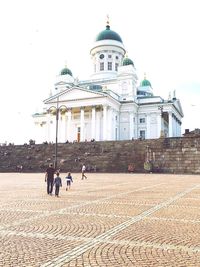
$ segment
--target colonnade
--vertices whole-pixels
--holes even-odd
[[[166,137],[172,137],[181,136],[181,123],[176,116],[172,111],[169,111],[167,112],[168,116],[168,136]],[[158,124],[157,122],[158,130],[158,137],[160,136],[159,133],[161,133],[164,128],[164,122],[162,120],[162,114],[160,114],[157,116],[158,120]]]
[[[100,106],[96,106],[72,107],[69,108],[65,107],[65,112],[61,111],[58,106],[59,115],[58,118],[58,142],[66,142],[67,140],[71,142],[75,141],[79,141],[83,142],[87,139],[89,141],[93,139],[100,141],[101,140],[112,140],[112,131],[110,130],[112,126],[112,116],[110,108],[108,105],[102,105]],[[46,136],[48,137],[48,141],[54,141],[55,129],[54,131],[56,120],[55,111],[54,114],[49,113],[47,117]],[[88,118],[86,120],[86,113]],[[75,118],[77,115],[78,119]],[[88,117],[89,113],[89,119]]]
[[[115,110],[107,105],[101,105],[97,106],[90,106],[65,108],[65,112],[61,111],[58,118],[58,142],[65,142],[68,140],[69,142],[78,141],[82,142],[86,140],[89,141],[93,139],[97,141],[115,140],[136,139],[139,137],[139,131],[145,128],[145,138],[149,139],[152,138],[158,138],[167,130],[164,126],[164,120],[161,112],[154,113],[154,117],[150,117],[152,113],[146,114],[145,124],[141,126],[138,121],[139,120],[138,113],[132,111],[126,112],[127,116],[126,122],[127,121],[129,126],[123,128],[123,130],[126,128],[127,133],[120,132],[120,116],[119,111]],[[172,111],[168,111],[168,130],[167,137],[181,136],[181,123]],[[48,141],[55,141],[55,130],[56,116],[47,115],[46,134]],[[152,124],[152,118],[156,120],[155,124]]]

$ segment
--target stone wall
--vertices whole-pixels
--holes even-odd
[[[165,138],[144,140],[122,141],[90,142],[58,144],[58,165],[62,171],[80,172],[82,163],[86,164],[88,171],[107,172],[128,172],[128,164],[133,163],[135,172],[144,172],[144,164],[145,160],[150,160],[153,164],[153,172],[176,173],[182,173],[195,174],[200,173],[200,137],[182,137],[180,138]],[[37,144],[35,145],[0,146],[0,172],[14,172],[19,170],[17,166],[23,165],[23,172],[43,172],[51,161],[53,163],[55,156],[55,144]]]

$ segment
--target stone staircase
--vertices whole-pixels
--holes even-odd
[[[134,164],[134,172],[144,172],[144,163],[148,158],[153,164],[153,172],[176,173],[200,173],[200,137],[182,137],[180,138],[166,138],[143,140],[114,141],[98,142],[63,143],[58,143],[58,167],[64,172],[80,172],[82,163],[85,163],[87,167],[87,171],[96,172],[127,172],[129,163]],[[44,172],[49,163],[55,161],[55,144],[34,144],[32,145],[16,145],[0,146],[0,172],[12,172],[19,171],[18,166],[23,166],[23,172]]]

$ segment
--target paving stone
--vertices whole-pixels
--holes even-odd
[[[60,197],[46,195],[46,185],[43,178],[45,174],[28,174],[0,173],[1,186],[0,191],[0,266],[5,267],[81,267],[94,267],[98,266],[119,267],[165,267],[200,267],[200,205],[200,177],[196,175],[125,174],[108,174],[88,173],[88,180],[81,181],[80,174],[73,174],[74,182],[70,190],[66,192],[64,178],[66,174],[62,172],[63,186],[60,192]]]

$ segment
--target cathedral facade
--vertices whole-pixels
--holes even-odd
[[[183,113],[180,102],[175,95],[166,100],[159,96],[154,96],[151,84],[145,77],[138,85],[138,79],[135,67],[133,61],[128,57],[120,35],[111,29],[108,22],[106,28],[98,34],[92,47],[90,53],[93,64],[93,73],[90,79],[80,81],[74,78],[72,72],[69,68],[65,67],[57,77],[55,85],[55,94],[44,100],[44,111],[33,115],[34,120],[40,139],[49,142],[54,142],[56,137],[58,142],[91,141],[91,140],[102,141],[110,140],[149,139],[163,137],[174,137],[181,136],[181,121],[183,117]]]

